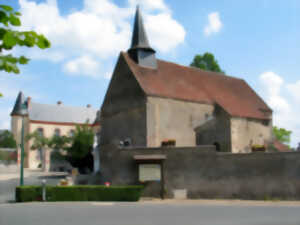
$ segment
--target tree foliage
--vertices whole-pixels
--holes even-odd
[[[76,126],[76,128],[73,136],[60,136],[54,135],[49,138],[40,135],[38,131],[33,132],[27,136],[27,140],[31,140],[33,141],[31,149],[35,150],[38,149],[43,149],[47,148],[52,149],[61,150],[65,153],[59,156],[69,161],[72,166],[77,167],[87,167],[91,165],[85,165],[90,163],[90,158],[91,152],[93,148],[94,138],[94,133],[91,127],[86,124],[81,126]]]
[[[72,138],[71,139],[71,143],[70,147],[65,148],[65,149],[70,156],[75,159],[81,159],[85,157],[92,150],[94,141],[94,133],[92,129],[88,125],[85,125],[81,126],[76,126],[76,129]]]
[[[3,148],[15,148],[17,147],[16,142],[13,135],[10,131],[7,130],[5,131],[4,132],[0,134],[0,147]]]
[[[273,133],[276,139],[282,143],[287,144],[291,143],[290,142],[290,138],[292,131],[287,130],[283,128],[279,128],[275,126],[273,128]]]
[[[190,65],[190,66],[202,69],[208,71],[210,71],[222,73],[224,74],[224,72],[220,67],[217,61],[212,53],[207,52],[202,55],[199,54],[194,57],[193,61]]]
[[[16,46],[27,47],[32,47],[36,46],[41,49],[45,49],[50,47],[50,42],[42,34],[38,34],[34,31],[20,31],[16,28],[21,26],[21,22],[20,18],[22,13],[17,12],[11,7],[7,5],[0,5],[0,71],[5,71],[11,73],[16,73],[16,74],[20,73],[18,66],[20,64],[27,64],[30,60],[24,56],[20,56],[18,57],[8,53]]]

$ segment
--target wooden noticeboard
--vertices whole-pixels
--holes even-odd
[[[148,181],[160,181],[161,179],[161,165],[159,164],[139,164],[139,179],[141,182]]]
[[[151,154],[153,155],[147,154],[143,154],[145,155],[134,155],[133,157],[134,159],[138,165],[138,177],[140,182],[155,181],[159,181],[161,185],[160,195],[162,199],[164,199],[164,195],[165,189],[164,185],[165,181],[164,168],[164,160],[166,160],[166,156],[161,154]]]

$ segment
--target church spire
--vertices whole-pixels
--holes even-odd
[[[19,92],[18,96],[15,103],[14,107],[11,113],[12,116],[15,115],[23,116],[28,115],[28,111],[27,109],[25,97],[23,93],[21,92]]]
[[[157,64],[155,56],[155,50],[150,47],[148,39],[145,30],[141,13],[138,5],[137,7],[135,17],[133,33],[132,39],[131,46],[128,52],[130,56],[135,62],[141,66],[148,67],[155,69],[157,68]]]

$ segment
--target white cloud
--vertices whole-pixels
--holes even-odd
[[[151,35],[149,39],[150,39],[151,43],[153,43],[154,48],[160,49],[161,51],[166,53],[167,52],[174,48],[180,43],[184,42],[185,35],[185,31],[183,27],[176,21],[172,19],[171,15],[166,13],[160,13],[162,14],[154,15],[148,15],[145,20],[145,26],[147,30],[148,30],[150,34],[154,34],[156,35]]]
[[[12,108],[10,107],[6,108],[2,107],[0,109],[0,129],[10,129],[10,123],[11,121],[10,114],[12,110]]]
[[[66,67],[70,67],[70,61],[75,57],[79,58],[88,55],[96,61],[100,61],[111,60],[116,57],[121,50],[127,50],[130,45],[132,30],[131,26],[135,10],[135,6],[138,2],[142,7],[145,20],[145,24],[148,36],[156,50],[166,53],[171,51],[184,41],[185,35],[185,31],[182,25],[177,22],[172,16],[171,12],[166,5],[163,0],[128,0],[127,7],[120,7],[110,0],[84,0],[82,10],[73,11],[66,15],[61,15],[56,0],[49,0],[39,3],[28,0],[19,0],[22,17],[22,29],[33,29],[40,33],[42,33],[50,40],[52,45],[50,52],[44,51],[32,56],[57,62],[68,60]],[[108,69],[103,68],[102,74]]]
[[[223,25],[220,19],[219,12],[213,12],[208,15],[208,23],[205,27],[204,29],[204,33],[207,37],[208,36],[214,33],[218,33],[221,29],[223,26]]]
[[[99,76],[100,70],[98,62],[89,56],[82,56],[78,58],[77,58],[66,63],[64,67],[64,70],[71,75],[85,75],[95,77]]]
[[[112,76],[112,72],[107,72],[104,74],[104,78],[109,80]]]
[[[31,50],[25,49],[29,52],[28,55],[30,55],[30,59],[39,59],[48,60],[55,63],[59,62],[65,59],[66,57],[66,56],[63,52],[58,50],[46,49],[41,52],[41,50],[39,49],[29,49]]]
[[[292,84],[288,84],[287,87],[287,88],[289,92],[293,97],[296,102],[300,103],[300,80]]]
[[[259,78],[262,87],[261,91],[263,99],[265,99],[267,103],[273,110],[273,125],[287,129],[292,131],[291,142],[292,147],[296,147],[298,142],[300,142],[300,120],[299,122],[300,107],[295,100],[291,95],[296,94],[296,87],[300,88],[300,80],[294,84],[285,84],[283,77],[273,72],[269,71],[261,74]]]
[[[290,112],[290,106],[285,98],[284,98],[280,95],[280,91],[282,87],[284,82],[282,78],[278,75],[273,72],[266,72],[260,75],[260,80],[264,86],[265,87],[266,97],[268,103],[273,109],[282,113],[284,112],[286,113]]]
[[[134,7],[139,4],[143,6],[145,10],[169,10],[167,6],[166,5],[163,0],[129,0],[130,5],[133,7]]]

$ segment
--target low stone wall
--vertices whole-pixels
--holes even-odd
[[[111,146],[103,146],[101,149],[101,170],[103,175],[103,179],[111,182],[116,185],[129,184],[138,184],[138,167],[136,163],[133,159],[133,155],[154,154],[164,154],[167,158],[164,164],[166,196],[170,198],[174,198],[174,191],[178,189],[186,189],[188,198],[230,198],[253,199],[300,199],[300,152],[282,153],[258,153],[242,154],[220,153],[215,152],[214,146],[204,146],[192,148],[133,148],[121,149]],[[149,196],[158,197],[160,188],[159,182],[147,182],[145,186],[144,196]]]

